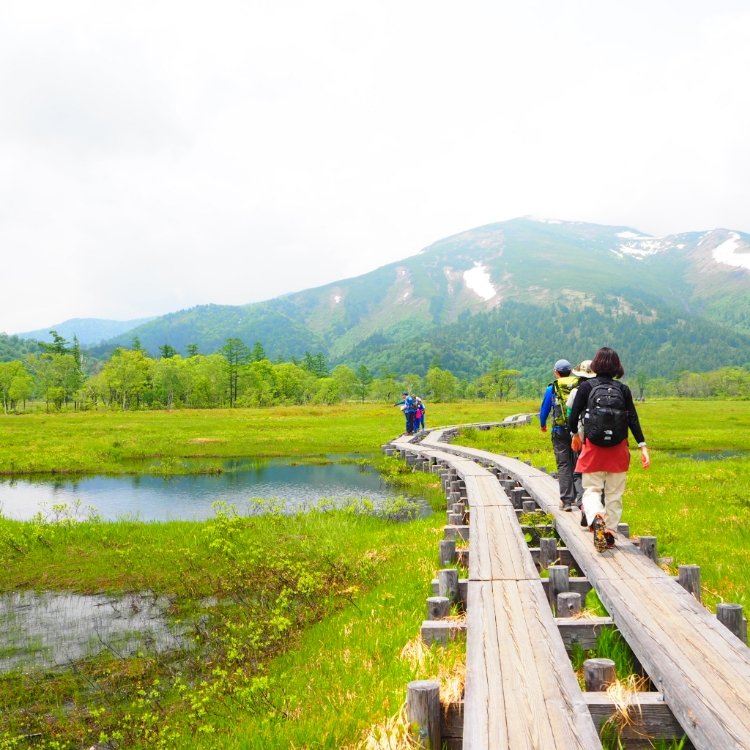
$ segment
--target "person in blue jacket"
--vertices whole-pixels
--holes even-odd
[[[415,432],[415,423],[416,401],[414,397],[410,395],[406,390],[402,394],[402,400],[394,404],[394,406],[402,406],[406,423],[406,434],[411,435]]]
[[[580,484],[580,475],[575,478],[574,473],[577,455],[571,448],[571,435],[568,428],[566,402],[571,390],[578,385],[580,378],[572,374],[572,366],[568,360],[560,359],[555,362],[553,370],[555,379],[545,390],[539,413],[540,424],[542,432],[547,432],[547,420],[551,417],[551,433],[552,445],[556,463],[561,504],[564,511],[571,511],[578,495],[582,493],[582,488],[576,486],[576,478]]]

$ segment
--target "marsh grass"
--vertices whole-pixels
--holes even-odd
[[[223,471],[223,460],[236,457],[322,459],[332,455],[372,454],[403,430],[403,416],[390,404],[351,403],[327,407],[302,406],[266,409],[199,410],[112,412],[68,412],[57,414],[31,414],[0,416],[0,474],[10,475],[95,473],[100,474],[146,473],[171,474]],[[520,411],[531,403],[466,402],[429,405],[429,425],[445,425],[481,421],[500,421],[511,411]]]

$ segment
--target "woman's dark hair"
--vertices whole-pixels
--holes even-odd
[[[591,363],[591,369],[599,376],[603,376],[613,378],[622,378],[625,374],[617,352],[608,347],[602,347],[596,353]]]

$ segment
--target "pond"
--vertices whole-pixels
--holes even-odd
[[[0,478],[0,513],[10,519],[27,520],[39,512],[49,516],[54,505],[66,504],[71,508],[79,507],[80,517],[85,517],[90,507],[104,520],[130,518],[144,521],[201,520],[214,516],[212,504],[217,501],[228,502],[246,513],[251,500],[261,498],[281,504],[283,512],[292,512],[313,506],[324,500],[339,504],[366,497],[377,508],[398,493],[390,489],[374,469],[355,462],[297,463],[276,459],[264,461],[250,460],[226,460],[220,472],[174,476],[101,476],[70,478]]]
[[[187,624],[179,627],[169,624],[166,614],[169,603],[165,597],[136,593],[118,597],[103,595],[83,595],[49,592],[14,592],[0,595],[0,673],[22,668],[65,666],[104,650],[122,658],[139,652],[150,653],[189,647]]]

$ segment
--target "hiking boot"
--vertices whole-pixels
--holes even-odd
[[[563,511],[567,512],[571,512],[573,508],[573,505],[569,503],[563,503],[562,508]]]
[[[607,542],[605,534],[605,522],[601,514],[597,514],[592,524],[594,548],[601,554],[607,547]]]
[[[609,529],[605,529],[604,535],[605,537],[607,549],[611,549],[615,547],[615,541],[614,534]]]

